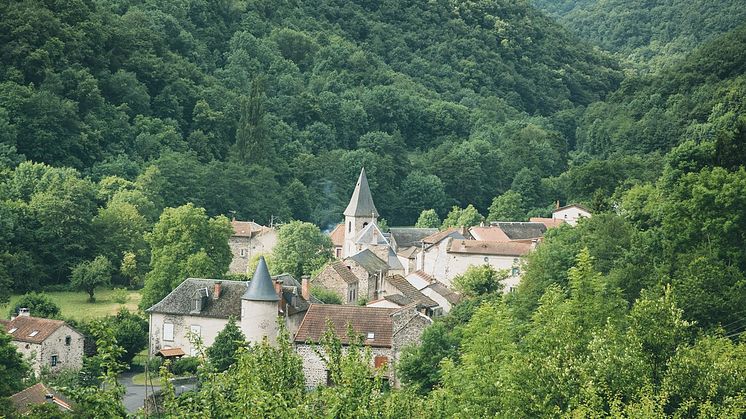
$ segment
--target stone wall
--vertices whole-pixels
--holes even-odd
[[[392,357],[391,361],[393,365],[397,364],[404,349],[409,346],[419,344],[426,327],[432,324],[432,320],[426,316],[417,312],[414,305],[410,305],[396,312],[392,316],[393,324],[392,347]],[[398,387],[399,383],[395,373],[395,369],[391,367],[391,382],[393,387]]]
[[[301,358],[303,362],[303,371],[306,388],[311,389],[327,384],[327,371],[326,364],[314,349],[320,350],[322,355],[324,353],[323,349],[317,346],[300,343],[295,345],[295,350]],[[370,363],[372,372],[376,356],[386,356],[390,361],[393,359],[391,349],[387,348],[371,347],[371,358]],[[390,381],[393,377],[393,369],[391,363],[386,371]],[[347,347],[343,347],[343,351],[347,351]]]
[[[84,339],[83,335],[66,325],[61,327],[51,334],[45,341],[40,344],[36,344],[19,341],[13,341],[18,350],[26,360],[30,362],[34,374],[38,376],[42,369],[48,369],[53,372],[57,372],[66,369],[79,370],[83,366],[84,348]],[[52,367],[51,362],[53,355],[57,355],[57,365]],[[70,345],[66,345],[66,336],[70,336]]]
[[[350,289],[348,285],[333,268],[329,263],[312,281],[312,285],[318,286],[327,290],[333,291],[341,298],[343,302],[351,303],[355,302],[350,302],[348,297]],[[356,283],[355,287],[357,287]]]
[[[246,274],[249,262],[252,257],[258,254],[270,254],[277,242],[277,231],[270,228],[266,228],[252,237],[236,236],[229,237],[229,244],[233,257],[229,269],[229,273],[242,274]]]

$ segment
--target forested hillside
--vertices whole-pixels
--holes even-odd
[[[616,54],[630,65],[643,69],[658,68],[674,60],[681,58],[694,48],[740,25],[746,18],[746,9],[740,0],[724,0],[715,2],[704,0],[531,0],[532,4],[544,11],[582,38]]]

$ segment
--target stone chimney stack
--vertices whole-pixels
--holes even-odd
[[[311,302],[310,301],[310,296],[311,298],[310,289],[310,279],[308,275],[303,275],[301,281],[301,294],[304,300]]]
[[[285,309],[285,308],[283,296],[283,282],[280,280],[276,280],[275,279],[274,284],[275,291],[278,297],[278,310],[284,313]]]
[[[30,317],[30,309],[25,307],[19,309],[18,317]]]
[[[222,286],[222,282],[221,281],[217,281],[214,283],[213,298],[214,299],[216,300],[220,298]]]

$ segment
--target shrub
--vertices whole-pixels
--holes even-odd
[[[342,304],[342,299],[336,292],[319,287],[312,287],[311,294],[317,298],[321,301],[326,304]]]
[[[115,288],[112,292],[112,300],[119,304],[125,304],[129,301],[130,297],[129,292],[124,288]]]
[[[43,293],[29,292],[21,297],[9,311],[9,316],[13,316],[17,315],[20,308],[29,308],[31,316],[47,318],[58,318],[60,314],[60,307],[47,295]]]
[[[174,362],[171,368],[172,373],[176,376],[192,375],[197,373],[198,368],[200,364],[200,360],[196,357],[184,357],[179,359]]]

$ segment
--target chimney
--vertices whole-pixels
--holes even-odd
[[[539,242],[539,239],[535,238],[531,240],[531,245],[530,249],[532,250],[535,249]]]
[[[283,295],[282,290],[283,292],[283,282],[280,280],[275,280],[274,285],[275,291],[277,294],[279,298],[278,303],[278,310],[282,312],[284,312],[285,307]]]
[[[303,275],[301,281],[301,294],[304,300],[311,302],[310,301],[310,279],[308,275]]]
[[[25,307],[19,309],[18,317],[30,317],[30,309]]]
[[[46,393],[45,396],[45,401],[48,403],[54,403],[54,395],[51,393]]]
[[[558,199],[555,204],[555,209],[559,209],[560,207],[560,202]]]
[[[216,300],[220,298],[221,290],[222,286],[222,282],[221,281],[217,281],[214,283],[213,298],[214,299]]]

